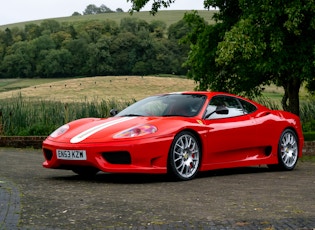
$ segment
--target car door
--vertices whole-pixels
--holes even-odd
[[[251,151],[254,148],[256,135],[257,130],[255,120],[248,112],[242,104],[239,99],[231,96],[220,95],[214,97],[211,99],[206,112],[204,122],[209,128],[209,132],[207,136],[207,143],[206,152],[204,159],[205,164],[210,163],[208,164],[243,161],[255,153]],[[222,108],[226,109],[228,113],[217,112],[214,111],[218,108],[223,112]],[[256,109],[254,105],[252,106],[251,111]]]

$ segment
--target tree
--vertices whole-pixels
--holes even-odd
[[[186,14],[185,18],[192,30],[188,35],[186,41],[190,43],[191,50],[186,65],[190,69],[189,76],[199,83],[199,89],[223,90],[250,96],[259,95],[263,90],[262,86],[273,83],[284,88],[284,95],[282,101],[283,109],[299,115],[299,89],[304,82],[310,91],[315,91],[314,75],[315,71],[314,54],[315,46],[314,42],[315,36],[315,2],[307,0],[296,1],[292,0],[259,0],[255,1],[245,0],[204,0],[205,8],[215,7],[220,10],[213,16],[217,23],[209,26],[196,12],[192,14]],[[162,6],[167,6],[175,0],[156,0],[152,6],[153,14]],[[132,10],[139,10],[149,1],[145,0],[130,0],[133,4]]]
[[[138,41],[138,39],[133,33],[129,32],[123,32],[114,37],[110,47],[110,54],[111,58],[116,61],[113,64],[113,70],[114,68],[116,74],[119,75],[126,75],[130,74],[135,64],[138,60],[139,56],[137,54],[138,45],[142,43]]]
[[[44,77],[63,77],[68,76],[71,72],[72,66],[72,62],[71,64],[72,57],[71,53],[67,50],[62,48],[62,49],[42,50],[40,54],[39,55],[41,58],[39,62],[37,64],[37,71],[39,76]]]
[[[136,18],[122,18],[121,21],[120,26],[122,31],[126,32],[130,32],[134,34],[136,34],[140,31],[147,30],[145,31],[149,31],[149,24],[144,20]]]
[[[76,11],[77,12],[75,12],[70,16],[81,16],[82,14]]]
[[[42,28],[38,25],[34,23],[30,23],[32,24],[27,24],[26,23],[25,28],[24,30],[26,35],[26,39],[29,40],[29,41],[34,39],[40,36],[41,36],[42,30]]]
[[[99,7],[99,11],[98,12],[99,14],[104,13],[111,13],[115,11],[113,11],[108,7],[103,4]]]
[[[56,33],[52,33],[50,36],[54,42],[56,46],[57,50],[58,49],[64,46],[64,45],[72,40],[72,38],[71,34],[66,32],[67,31],[60,31]]]
[[[87,75],[89,75],[89,69],[86,64],[88,55],[88,43],[86,39],[82,38],[80,38],[72,40],[65,45],[65,47],[72,55],[72,62],[75,67],[72,71],[72,75],[82,76]]]
[[[83,12],[83,15],[89,15],[98,14],[99,10],[99,8],[94,4],[90,4],[90,6],[89,4]]]
[[[154,0],[154,2],[152,4],[151,12],[153,15],[162,7],[166,8],[170,6],[170,4],[174,3],[176,1],[174,0]],[[131,12],[134,11],[140,11],[140,9],[144,7],[149,1],[150,0],[127,0],[128,3],[130,1],[132,3],[132,7]]]
[[[43,34],[45,30],[46,32],[46,34],[55,33],[59,31],[60,31],[61,27],[61,25],[58,21],[50,19],[46,20],[45,19],[42,23],[41,21],[40,27],[43,32],[42,32]]]
[[[181,39],[185,37],[190,31],[190,28],[188,24],[185,20],[181,19],[181,20],[169,26],[168,31],[168,38],[173,39]]]
[[[3,31],[5,32],[3,37],[3,41],[6,46],[12,45],[14,41],[13,40],[13,36],[11,30],[8,28],[7,28]]]
[[[154,36],[158,38],[162,38],[164,35],[164,33],[167,27],[166,23],[162,21],[154,20],[150,23],[149,28],[150,28],[150,32],[154,34]]]
[[[7,51],[5,56],[4,57],[2,63],[1,61],[0,71],[4,77],[9,78],[15,78],[22,77],[20,78],[29,77],[33,77],[32,63],[32,59],[30,56],[30,48],[28,42],[24,41],[20,41],[12,45]]]
[[[88,5],[83,13],[83,15],[92,15],[106,13],[110,13],[115,12],[113,11],[109,8],[103,4],[99,7],[95,6],[97,5],[91,4],[89,5]]]
[[[239,81],[244,86],[243,89],[249,92],[254,91],[260,93],[262,85],[273,83],[284,88],[284,93],[282,103],[283,109],[299,115],[299,89],[304,82],[309,86],[313,82],[315,71],[315,67],[313,61],[315,57],[314,53],[315,27],[315,2],[306,0],[302,1],[283,1],[259,0],[253,4],[249,1],[239,1],[239,7],[242,11],[240,19],[225,35],[223,41],[219,43],[218,50],[219,50],[216,62],[223,69],[228,65],[234,75],[228,78],[231,86]]]
[[[103,36],[96,42],[98,43],[90,43],[87,50],[88,54],[87,65],[90,70],[92,76],[93,75],[106,75],[111,74],[113,70],[112,67],[110,51],[110,37]]]

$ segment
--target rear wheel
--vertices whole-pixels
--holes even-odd
[[[298,159],[298,150],[299,152],[298,145],[298,140],[296,135],[292,130],[288,129],[286,129],[282,134],[279,141],[278,148],[278,164],[276,165],[268,165],[271,169],[284,170],[293,170],[295,167],[297,163]]]
[[[177,179],[182,180],[189,180],[195,177],[198,172],[201,160],[201,150],[200,145],[197,138],[192,133],[187,131],[183,131],[175,136],[173,143],[172,143],[169,155],[169,173]]]
[[[92,177],[96,175],[99,171],[99,169],[92,167],[79,167],[71,170],[73,171],[73,172],[81,176],[86,177]]]

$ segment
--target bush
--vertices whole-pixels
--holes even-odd
[[[310,132],[314,131],[315,133],[315,120],[310,120],[312,121],[303,122],[302,127],[303,125],[303,131],[306,132]]]
[[[315,132],[305,132],[303,133],[304,137],[304,140],[307,141],[315,141]]]

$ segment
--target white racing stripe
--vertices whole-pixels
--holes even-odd
[[[70,140],[70,143],[78,143],[84,140],[94,134],[104,129],[119,123],[130,120],[136,118],[134,117],[125,117],[105,123],[98,125],[87,130],[77,135]]]

